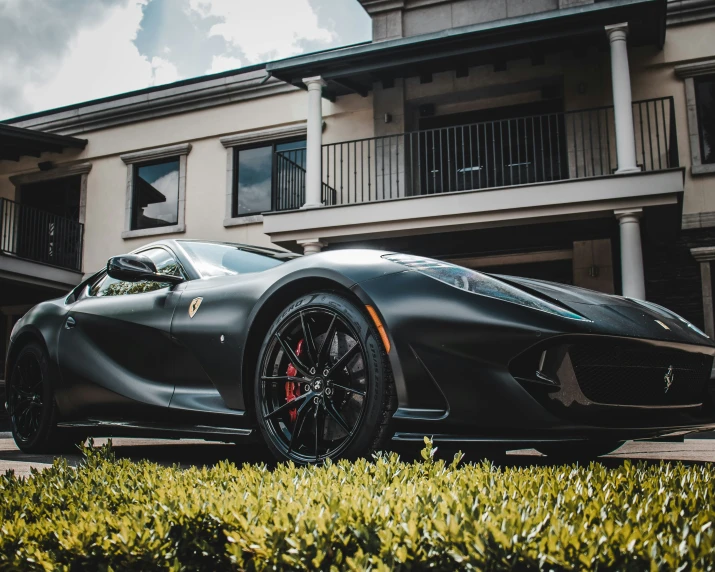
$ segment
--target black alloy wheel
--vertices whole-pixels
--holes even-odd
[[[32,352],[25,352],[20,355],[15,365],[11,382],[8,387],[8,410],[15,435],[18,439],[24,442],[31,442],[37,435],[40,429],[44,408],[44,376],[38,357]]]
[[[69,451],[80,439],[68,432],[61,433],[56,427],[57,411],[54,396],[53,388],[56,375],[44,348],[37,343],[30,343],[21,349],[12,367],[6,389],[6,405],[10,420],[13,437],[19,449],[27,453],[43,453]]]
[[[354,457],[369,452],[381,443],[393,401],[394,392],[381,339],[370,322],[353,303],[333,293],[317,293],[302,298],[290,305],[278,318],[266,337],[261,352],[255,393],[258,422],[267,444],[277,458],[301,464],[316,463],[327,458]]]

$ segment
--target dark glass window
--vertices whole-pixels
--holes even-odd
[[[198,242],[182,241],[182,245],[192,260],[194,266],[204,278],[209,277],[242,274],[259,272],[282,264],[286,260],[253,251],[241,249],[230,244],[220,243]]]
[[[710,164],[715,163],[715,75],[698,78],[695,78],[695,85],[699,131],[699,136],[701,148],[701,164]]]
[[[178,158],[174,158],[155,163],[135,166],[133,186],[132,222],[131,229],[134,230],[174,225],[178,223],[178,211],[179,177],[180,164]]]
[[[96,282],[90,289],[89,296],[115,296],[149,292],[169,287],[170,283],[151,281],[127,282],[118,280],[105,275]],[[185,277],[183,270],[173,254],[162,248],[153,248],[142,252],[139,254],[149,257],[154,262],[158,273],[168,275],[181,276]]]
[[[303,177],[305,166],[305,140],[301,140],[241,149],[236,149],[234,157],[235,164],[234,197],[234,209],[233,216],[240,216],[258,214],[272,210],[273,204],[274,180],[273,182],[275,152],[287,152],[285,156],[296,164],[298,171],[302,171]]]

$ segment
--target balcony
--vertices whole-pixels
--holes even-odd
[[[68,284],[77,283],[76,273],[81,273],[83,244],[83,224],[71,219],[6,199],[0,199],[0,255],[1,269],[12,273],[36,275],[54,282]],[[54,268],[60,272],[54,272],[50,269],[37,272],[36,264]]]
[[[641,173],[621,175],[617,172],[616,131],[613,106],[511,118],[322,145],[322,201],[327,208],[295,212],[305,201],[305,149],[276,153],[274,209],[264,219],[264,229],[274,241],[286,245],[307,235],[336,241],[406,232],[417,226],[424,232],[434,223],[434,228],[467,224],[496,223],[514,216],[525,217],[524,209],[533,209],[529,216],[552,216],[557,213],[619,208],[623,199],[635,199],[642,206],[676,203],[675,193],[682,190],[682,175],[679,170],[677,135],[673,97],[632,102],[637,161]]]

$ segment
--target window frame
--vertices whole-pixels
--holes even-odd
[[[251,217],[261,215],[265,212],[273,212],[275,209],[276,199],[275,195],[276,185],[276,166],[275,155],[277,151],[277,146],[285,144],[306,141],[305,138],[297,137],[293,137],[288,139],[283,139],[262,143],[256,143],[251,145],[234,147],[233,152],[234,163],[233,167],[232,204],[233,210],[231,214],[233,218]],[[270,209],[266,211],[238,214],[239,189],[239,179],[240,175],[239,164],[239,157],[241,152],[256,149],[270,147],[271,167]]]
[[[699,112],[695,84],[696,78],[715,76],[715,58],[701,62],[684,64],[675,66],[675,74],[684,81],[689,142],[691,158],[691,174],[695,176],[702,175],[715,174],[715,163],[703,163],[701,154],[702,146]]]
[[[241,150],[262,147],[270,145],[275,149],[275,145],[307,139],[307,122],[304,121],[290,125],[250,131],[236,134],[221,138],[220,141],[226,150],[227,154],[226,161],[226,193],[224,227],[229,227],[263,222],[263,214],[237,215],[237,204],[238,190],[237,186],[238,176],[237,170],[238,154],[237,149]],[[274,181],[272,171],[271,194],[271,207],[274,205]],[[275,164],[272,158],[271,168],[275,170]]]
[[[178,223],[178,215],[179,205],[177,200],[177,222],[165,224],[159,226],[146,228],[134,228],[134,216],[136,208],[136,194],[137,187],[136,183],[139,178],[139,172],[141,168],[164,164],[170,162],[179,164],[179,172],[181,169],[181,161],[180,156],[169,157],[146,162],[136,163],[133,168],[132,197],[130,228],[130,231],[146,230],[162,228],[162,229],[169,226],[176,226]],[[177,198],[178,200],[178,186],[180,186],[180,182],[177,182]]]
[[[126,194],[125,207],[125,223],[122,235],[123,239],[185,232],[186,175],[187,165],[187,157],[192,147],[190,143],[182,144],[131,153],[119,156],[127,166]],[[168,225],[143,229],[132,229],[134,207],[134,190],[137,173],[139,167],[166,162],[177,158],[179,162],[179,172],[177,214],[177,223]]]

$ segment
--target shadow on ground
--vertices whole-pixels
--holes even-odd
[[[197,440],[158,440],[117,438],[112,440],[116,458],[137,461],[146,460],[167,466],[177,465],[183,468],[212,466],[222,461],[227,460],[240,465],[244,463],[266,463],[270,468],[276,463],[263,447],[253,444],[236,445],[211,443]],[[628,460],[657,464],[662,460],[671,461],[682,460],[685,464],[702,465],[715,461],[715,441],[687,441],[683,443],[642,443],[630,442],[613,454],[597,460],[607,467],[612,468],[620,466]],[[463,462],[477,462],[486,459],[501,467],[522,468],[537,466],[554,466],[564,464],[560,461],[553,461],[533,450],[520,450],[502,454],[489,453],[485,455],[472,453],[466,453]],[[8,433],[1,433],[0,438],[0,469],[4,463],[10,467],[20,464],[39,468],[53,463],[54,455],[32,455],[23,453],[17,449]],[[81,461],[81,453],[77,452],[63,455],[73,467]],[[402,458],[407,461],[419,458],[417,450],[400,452]],[[453,451],[443,451],[438,455],[446,461],[453,459]],[[107,439],[95,439],[95,447],[106,443]]]

